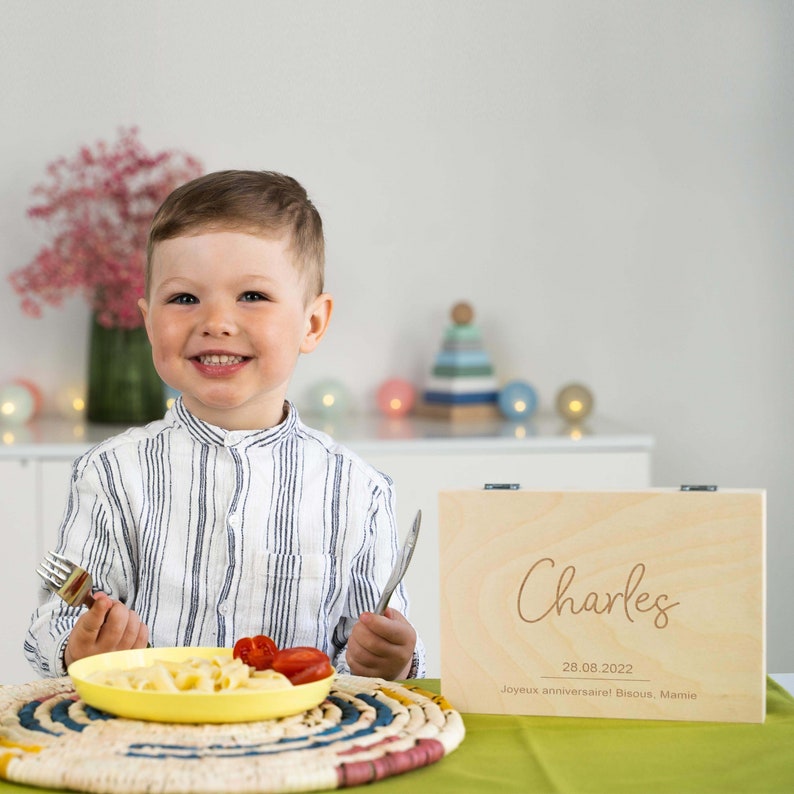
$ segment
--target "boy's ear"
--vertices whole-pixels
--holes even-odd
[[[313,300],[307,309],[306,322],[306,332],[300,348],[300,353],[309,353],[315,349],[327,329],[333,309],[333,297],[327,293],[322,293]]]
[[[148,303],[145,298],[140,298],[137,303],[139,309],[142,315],[147,334],[151,343],[151,335],[149,331],[148,314]]]

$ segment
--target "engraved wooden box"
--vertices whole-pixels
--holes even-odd
[[[461,712],[706,721],[763,722],[765,715],[765,491],[757,490],[685,491],[668,489],[590,492],[583,491],[475,490],[442,491],[439,496],[442,684],[446,697]]]

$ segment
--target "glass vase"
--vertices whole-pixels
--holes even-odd
[[[165,411],[164,386],[153,365],[150,344],[144,327],[132,329],[108,328],[101,325],[94,316],[91,321],[88,388],[86,417],[89,422],[135,425],[161,418]]]

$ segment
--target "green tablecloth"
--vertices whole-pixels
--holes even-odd
[[[424,794],[464,794],[468,792],[522,792],[576,792],[651,794],[655,792],[693,793],[760,792],[794,793],[794,698],[775,682],[768,680],[768,712],[765,724],[731,724],[476,715],[464,715],[467,737],[455,752],[433,765],[375,783],[377,794]],[[52,790],[20,786],[2,782],[0,793],[47,792]],[[426,689],[439,691],[438,681],[426,681]]]

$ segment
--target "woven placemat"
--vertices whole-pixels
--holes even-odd
[[[293,792],[349,787],[375,781],[434,763],[456,748],[464,738],[463,718],[441,697],[417,687],[364,677],[338,676],[326,700],[320,706],[293,717],[247,723],[212,725],[167,724],[115,718],[82,702],[67,677],[0,688],[0,777],[23,784],[83,791],[134,794],[138,792]]]

